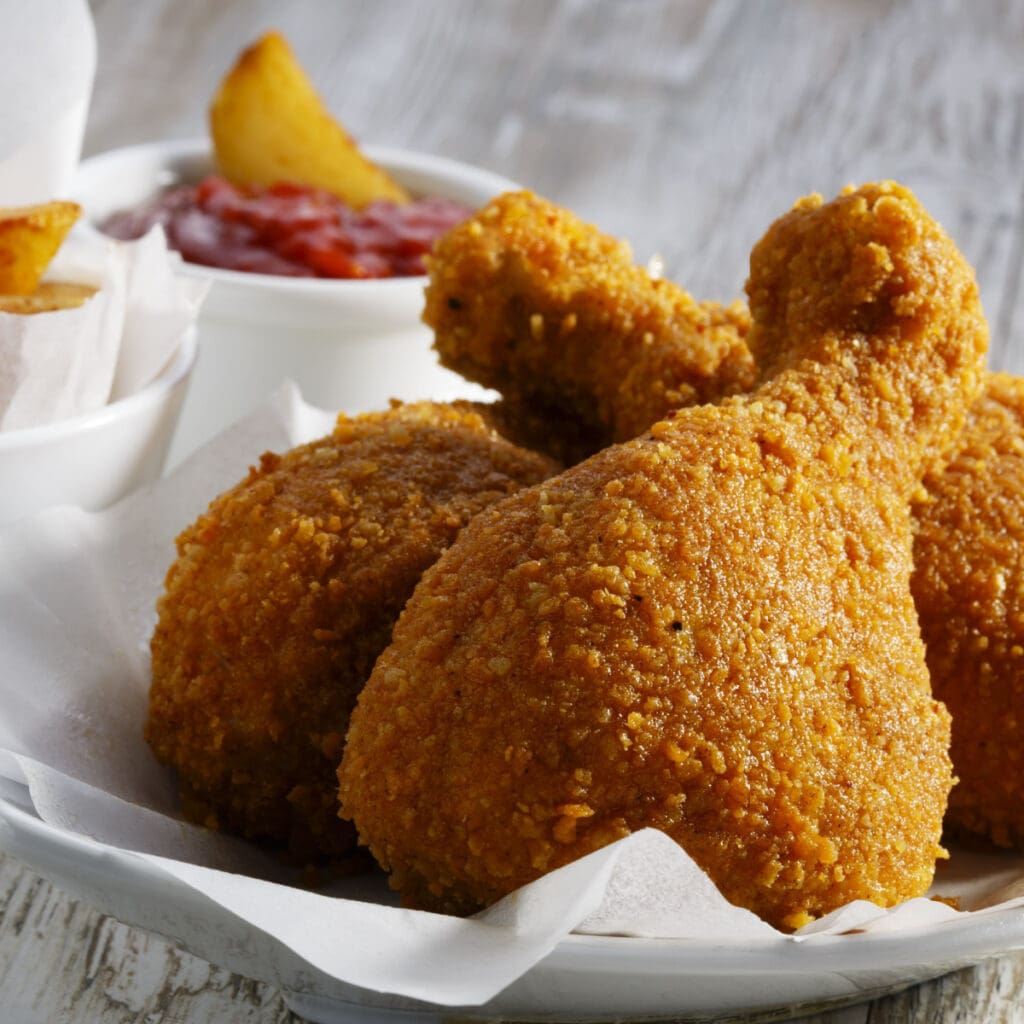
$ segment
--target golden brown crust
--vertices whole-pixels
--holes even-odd
[[[821,196],[804,198],[756,246],[751,256],[750,307],[755,324],[746,339],[763,379],[779,378],[776,387],[784,387],[786,369],[795,372],[795,392],[808,391],[822,420],[821,429],[843,434],[855,423],[865,424],[874,471],[911,493],[925,472],[941,468],[963,426],[969,403],[981,392],[988,333],[972,268],[907,190],[890,181],[847,191],[829,206],[833,230],[826,239],[818,235]],[[833,368],[843,344],[867,354],[858,388],[839,381]]]
[[[916,528],[913,584],[935,695],[946,703],[953,717],[951,756],[959,782],[951,797],[947,821],[949,828],[986,837],[997,845],[1024,847],[1024,545],[1024,380],[991,373],[983,396],[974,404],[946,472],[927,479],[927,498],[915,505]]]
[[[178,539],[178,557],[168,572],[152,644],[152,683],[146,736],[160,760],[177,768],[189,816],[204,823],[291,845],[298,855],[343,854],[355,843],[351,827],[338,819],[334,778],[352,705],[379,652],[387,645],[394,621],[423,572],[477,511],[556,470],[551,461],[500,440],[473,411],[421,403],[340,421],[331,435],[278,456],[268,453],[240,484],[219,497]]]
[[[633,262],[627,245],[597,231],[567,212],[526,191],[501,195],[439,242],[430,260],[424,319],[435,331],[435,346],[443,363],[468,378],[499,390],[507,400],[509,413],[549,420],[548,431],[525,427],[541,440],[557,436],[563,421],[577,424],[575,434],[587,437],[586,454],[635,436],[676,407],[709,401],[748,389],[755,382],[753,365],[743,339],[750,322],[743,304],[698,303],[672,282],[654,279]]]
[[[755,253],[750,284],[762,357],[781,369],[754,397],[680,411],[634,441],[608,449],[550,481],[520,493],[477,517],[422,581],[359,700],[339,775],[343,807],[409,904],[463,912],[482,906],[543,873],[643,826],[662,828],[692,854],[729,899],[782,926],[796,926],[857,897],[888,905],[925,892],[931,880],[950,781],[948,714],[932,697],[910,590],[911,546],[904,465],[921,462],[917,445],[963,415],[983,356],[984,330],[969,268],[908,192],[872,185],[829,204],[806,203],[774,225]],[[889,265],[909,271],[899,284],[876,276],[865,293],[856,269],[878,257],[876,247],[888,250]],[[947,316],[931,260],[917,248],[933,249],[963,303]],[[834,291],[849,286],[859,317],[828,312]],[[960,366],[958,376],[926,398],[932,366]],[[784,298],[800,297],[811,327],[800,334],[799,311]],[[783,301],[768,303],[767,280]]]
[[[570,410],[560,407],[543,406],[536,400],[526,401],[502,397],[490,404],[472,403],[473,407],[490,427],[507,440],[529,450],[545,453],[563,466],[575,465],[593,453],[595,441],[594,431],[573,417]]]

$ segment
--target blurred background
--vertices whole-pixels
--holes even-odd
[[[889,177],[910,185],[950,232],[978,269],[998,366],[1024,371],[1024,314],[1016,314],[1024,262],[1024,3],[1012,0],[891,2],[887,0],[499,0],[180,0],[92,0],[101,51],[85,154],[136,142],[206,134],[206,105],[237,52],[269,27],[283,30],[332,110],[358,139],[446,155],[498,171],[631,242],[638,259],[662,255],[666,273],[699,297],[727,300],[742,291],[750,248],[770,221],[806,192],[833,193],[847,183]]]

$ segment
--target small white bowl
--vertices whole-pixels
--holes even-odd
[[[75,504],[94,511],[113,503],[137,488],[158,478],[161,474],[196,359],[197,338],[194,326],[185,333],[173,359],[155,380],[140,391],[88,413],[46,425],[0,432],[0,527],[54,504]]]
[[[390,398],[448,400],[459,397],[480,398],[490,394],[438,365],[429,332],[420,322],[426,276],[372,280],[335,280],[285,277],[216,269],[182,262],[182,273],[210,282],[211,290],[199,318],[200,358],[172,453],[171,463],[248,412],[288,377],[297,382],[306,400],[326,409],[354,412],[385,408]],[[73,193],[94,225],[113,212],[136,206],[173,184],[194,181],[216,171],[209,141],[200,139],[138,145],[95,156],[81,164]],[[475,210],[497,194],[519,187],[501,176],[450,159],[366,145],[365,153],[388,171],[414,195],[435,195],[454,199]]]

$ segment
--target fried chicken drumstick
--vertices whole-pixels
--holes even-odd
[[[519,423],[525,441],[551,448],[560,459],[577,460],[614,442],[633,438],[673,408],[710,401],[752,387],[755,369],[743,339],[750,322],[743,304],[698,303],[672,282],[654,279],[632,261],[628,246],[579,221],[574,215],[525,191],[501,195],[439,242],[430,260],[424,320],[435,332],[435,347],[442,363],[467,378],[502,392],[508,424]]]
[[[983,395],[973,406],[946,470],[925,480],[928,497],[913,506],[916,525],[912,587],[919,613],[935,695],[945,702],[953,717],[951,756],[959,780],[950,800],[946,826],[962,834],[987,837],[997,845],[1024,847],[1024,545],[1024,379],[990,373]]]
[[[859,897],[885,906],[926,891],[932,876],[950,780],[948,714],[932,697],[911,591],[911,532],[907,505],[933,449],[950,443],[979,389],[987,334],[972,273],[948,238],[907,191],[889,182],[845,193],[830,204],[805,199],[770,229],[750,260],[751,346],[766,380],[751,396],[682,410],[629,443],[618,445],[481,513],[417,586],[357,703],[339,776],[343,808],[409,905],[467,913],[536,877],[644,826],[660,828],[684,846],[730,900],[789,928]]]
[[[556,452],[570,464],[612,440],[623,440],[679,407],[730,393],[753,378],[753,358],[745,349],[746,317],[737,302],[710,331],[700,329],[717,306],[694,307],[674,286],[653,282],[637,267],[626,267],[627,250],[542,199],[522,194],[499,198],[439,247],[431,263],[432,286],[427,318],[438,330],[438,347],[447,364],[508,393],[489,413],[504,430],[531,446]],[[938,445],[932,470],[924,480],[927,497],[912,506],[917,529],[913,589],[927,646],[933,688],[953,713],[952,759],[960,781],[951,798],[947,825],[954,830],[1024,849],[1024,741],[1024,563],[1019,552],[1024,525],[1024,382],[994,373],[972,409],[947,472],[939,472],[949,452]],[[643,317],[660,288],[662,316]],[[596,311],[588,314],[595,289],[601,296]],[[696,367],[710,368],[711,376],[693,376]],[[552,394],[566,379],[570,383],[563,394]],[[477,290],[486,298],[466,301]],[[555,329],[568,321],[575,330]]]
[[[188,815],[201,823],[289,846],[296,857],[343,856],[355,846],[353,829],[338,818],[335,773],[355,698],[391,634],[393,624],[422,573],[478,511],[557,470],[550,460],[501,440],[470,410],[419,402],[351,419],[341,417],[333,434],[280,455],[266,454],[243,481],[220,497],[177,539],[178,557],[169,570],[152,641],[152,680],[146,737],[159,759],[177,770]]]

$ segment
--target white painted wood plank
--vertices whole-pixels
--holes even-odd
[[[239,977],[180,950],[160,938],[126,926],[85,905],[77,903],[9,857],[0,857],[0,1019],[6,1024],[104,1024],[108,1022],[148,1024],[224,1024],[300,1024],[275,991],[261,983]]]

